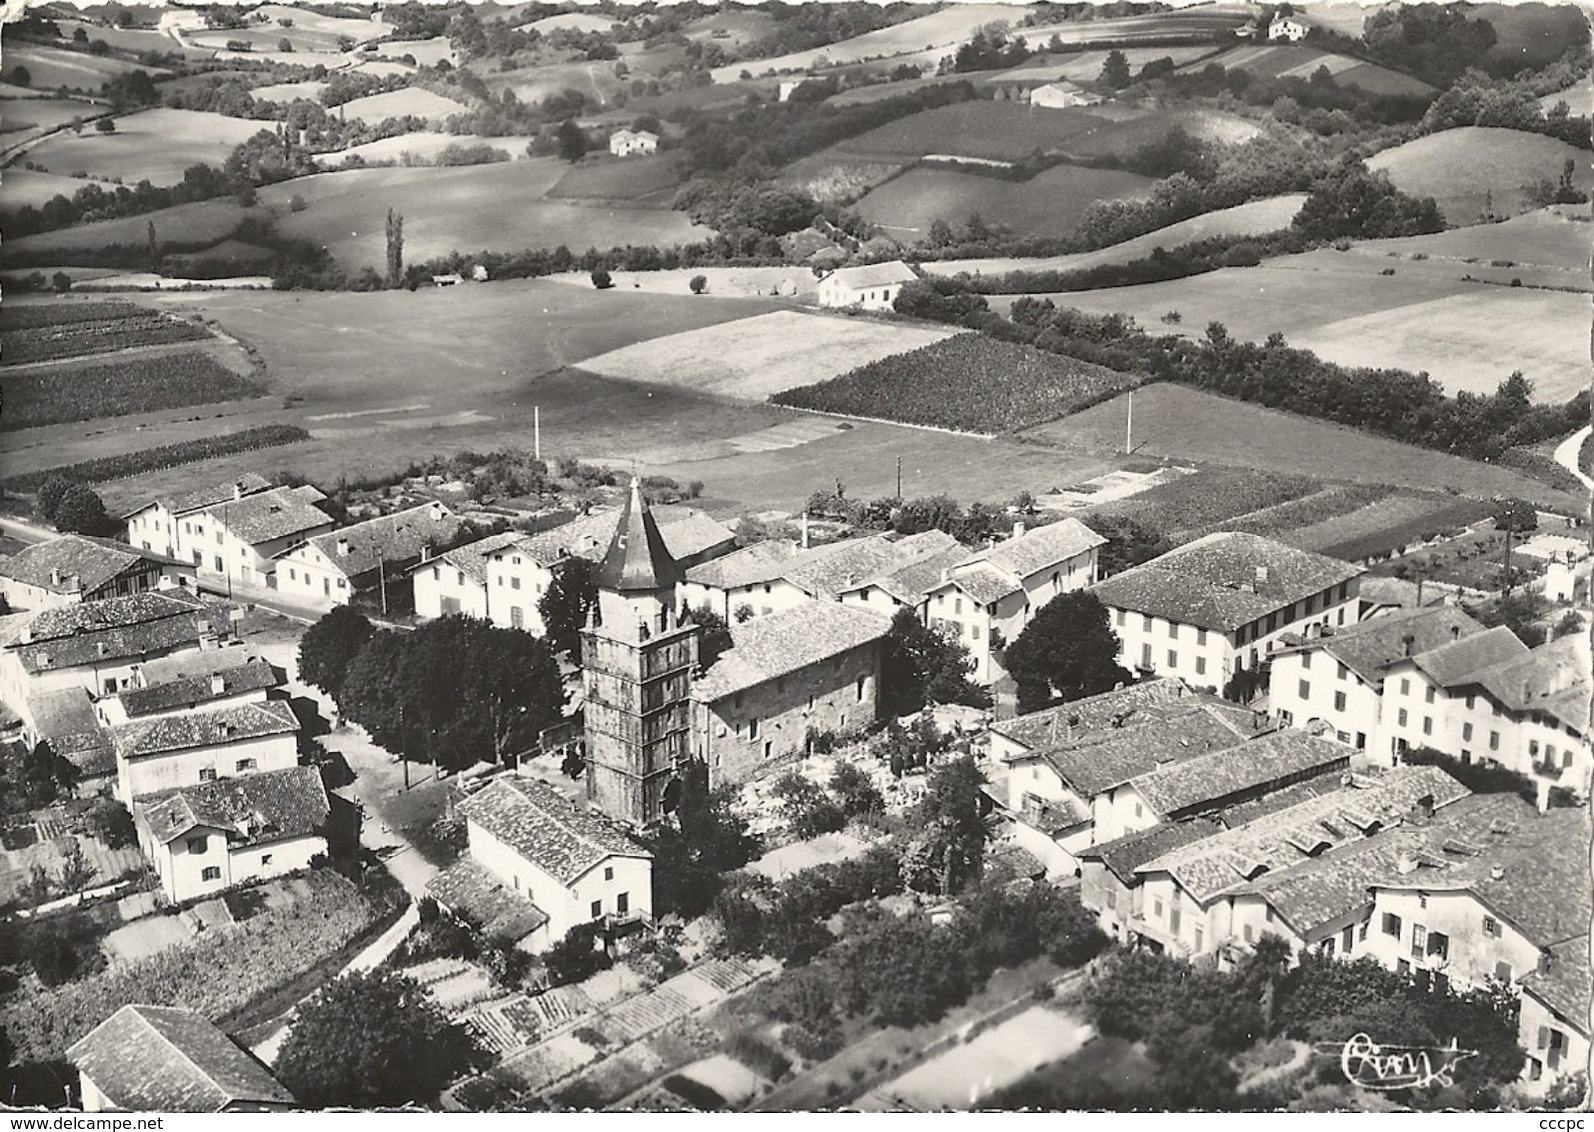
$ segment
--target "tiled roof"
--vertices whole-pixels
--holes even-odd
[[[236,501],[225,501],[209,508],[208,513],[242,541],[255,545],[296,535],[330,525],[333,519],[295,489],[277,488],[250,495]]]
[[[203,635],[226,627],[226,610],[209,608],[195,598],[180,596],[177,591],[151,592],[43,610],[31,615],[23,630],[28,643],[16,643],[24,670],[33,673],[107,660],[120,660],[164,651],[186,644],[197,644]]]
[[[1387,668],[1398,661],[1459,640],[1464,640],[1484,632],[1483,627],[1457,607],[1442,606],[1401,611],[1362,622],[1280,652],[1322,652],[1341,662],[1371,685],[1381,682]]]
[[[507,888],[487,869],[468,855],[428,881],[426,889],[443,907],[476,923],[488,937],[518,942],[547,922],[550,918],[529,899]]]
[[[1043,751],[1041,758],[1082,798],[1089,798],[1142,775],[1177,762],[1232,748],[1249,737],[1223,716],[1198,703],[1180,703],[1176,710],[1147,712],[1152,718],[1117,729],[1097,732],[1062,749]]]
[[[0,576],[54,593],[63,594],[80,590],[88,594],[105,585],[130,568],[142,561],[168,565],[177,564],[177,560],[111,539],[69,534],[27,547],[9,558],[0,559]],[[68,580],[76,583],[69,589]]]
[[[156,713],[182,707],[193,707],[216,700],[277,687],[280,683],[278,672],[265,660],[240,658],[241,662],[237,667],[207,675],[197,675],[125,690],[118,697],[130,720]],[[220,687],[215,683],[219,677]]]
[[[295,1099],[264,1067],[196,1011],[172,1007],[127,1004],[68,1049],[67,1058],[92,1081],[117,1110],[185,1113],[220,1112],[233,1105],[247,1108],[251,1105],[292,1106]]]
[[[839,269],[830,276],[846,286],[854,290],[918,280],[918,276],[901,260]]]
[[[1168,852],[1136,868],[1137,873],[1169,872],[1188,893],[1203,904],[1220,893],[1242,890],[1267,872],[1275,872],[1297,864],[1328,847],[1350,843],[1404,820],[1422,798],[1431,797],[1437,809],[1467,796],[1468,790],[1435,766],[1398,767],[1376,775],[1359,775],[1339,790]]]
[[[527,537],[518,531],[508,531],[495,535],[491,535],[446,552],[431,562],[419,563],[413,568],[417,571],[428,568],[440,562],[448,565],[463,573],[469,581],[479,586],[486,585],[488,576],[487,563],[494,552],[516,544]]]
[[[1277,731],[1239,746],[1168,765],[1138,776],[1130,781],[1136,790],[1157,813],[1169,815],[1282,780],[1330,772],[1348,763],[1351,752],[1348,747],[1315,738],[1297,730]]]
[[[1465,682],[1480,684],[1502,703],[1517,711],[1548,710],[1560,719],[1581,728],[1588,722],[1592,673],[1589,636],[1586,632],[1579,632],[1540,646],[1522,655],[1471,673]]]
[[[197,650],[149,660],[140,666],[139,677],[142,684],[146,686],[228,671],[263,659],[259,654],[240,643],[217,648]]]
[[[1222,808],[1213,815],[1227,828],[1236,828],[1306,801],[1326,795],[1341,788],[1340,776],[1323,775],[1270,792],[1262,796]]]
[[[300,766],[220,779],[143,796],[134,799],[134,815],[157,843],[166,844],[196,828],[224,830],[230,847],[240,849],[314,834],[329,816],[329,802],[317,767]]]
[[[1339,560],[1293,548],[1263,537],[1245,533],[1217,531],[1096,584],[1092,591],[1107,605],[1227,633],[1268,614],[1358,576],[1362,569]],[[1258,568],[1267,569],[1267,580],[1258,582]]]
[[[112,742],[119,758],[133,758],[191,749],[210,747],[241,740],[294,733],[300,727],[289,705],[278,701],[246,703],[177,715],[131,721],[111,729]]]
[[[1112,726],[1115,719],[1122,725],[1134,719],[1136,711],[1196,695],[1176,677],[1161,677],[1112,691],[1066,703],[995,724],[991,729],[1007,739],[1030,749],[1060,745],[1086,733]]]
[[[1193,818],[1185,820],[1164,823],[1089,847],[1075,854],[1080,860],[1099,859],[1123,884],[1135,883],[1135,870],[1140,866],[1175,849],[1212,836],[1222,831],[1223,826],[1206,818]]]
[[[1417,583],[1389,576],[1368,574],[1363,576],[1358,588],[1359,597],[1363,604],[1379,605],[1412,608],[1442,604],[1445,594],[1433,587],[1420,587]],[[1419,603],[1419,594],[1425,590],[1424,600]]]
[[[595,813],[580,809],[542,782],[503,775],[458,804],[457,813],[478,825],[564,885],[571,883],[610,856],[651,857],[644,846]]]
[[[72,762],[84,778],[91,778],[116,772],[115,754],[107,735],[101,726],[88,693],[80,686],[33,694],[27,698],[27,710],[40,737],[47,740],[56,753]]]
[[[654,592],[674,586],[683,580],[683,571],[666,546],[657,524],[641,491],[640,479],[633,477],[629,494],[623,506],[612,538],[597,571],[596,581],[598,588],[611,592]]]
[[[1108,540],[1078,520],[1071,517],[1029,530],[1019,536],[1007,539],[969,557],[968,562],[984,561],[1020,580],[1106,544]]]
[[[800,553],[796,543],[787,539],[774,539],[756,543],[692,567],[685,572],[687,582],[724,590],[729,590],[772,581],[780,577],[786,564]]]
[[[948,577],[944,585],[956,587],[980,604],[991,604],[1012,593],[1018,592],[1022,587],[1004,573],[982,562],[962,569]]]
[[[831,602],[812,603],[728,627],[733,644],[693,686],[692,698],[706,704],[885,637],[890,628],[889,618],[862,607]]]
[[[962,560],[967,553],[961,544],[955,544],[903,566],[878,575],[863,584],[876,586],[903,603],[916,605],[924,600],[927,594],[940,584],[944,572]]]
[[[1506,626],[1498,626],[1459,640],[1444,644],[1413,656],[1415,666],[1442,687],[1451,687],[1466,682],[1469,677],[1480,670],[1526,655],[1530,650]]]
[[[159,502],[172,515],[182,515],[230,499],[238,498],[269,489],[272,485],[266,478],[254,473],[247,473],[235,481],[205,486],[186,493],[156,499],[142,505],[126,514],[135,514]]]
[[[1571,1025],[1586,1038],[1590,1035],[1590,1021],[1591,975],[1589,957],[1589,936],[1585,934],[1549,947],[1549,970],[1531,972],[1522,978],[1523,993],[1529,993],[1547,1006],[1562,1020]]]
[[[420,556],[423,550],[446,542],[457,534],[462,520],[437,503],[427,503],[388,515],[375,518],[312,537],[308,541],[346,576],[351,579],[377,568],[380,562],[400,563]],[[301,543],[276,554],[280,558],[306,544]],[[345,545],[348,553],[339,554],[339,547]]]
[[[833,599],[879,574],[891,571],[918,561],[957,545],[952,537],[938,530],[894,540],[877,535],[847,541],[801,554],[786,566],[781,577],[821,600]]]
[[[565,557],[576,556],[599,562],[606,552],[619,523],[620,511],[616,509],[594,513],[524,538],[515,546],[544,566],[551,565]],[[659,506],[651,509],[667,550],[677,560],[686,560],[734,539],[734,532],[697,509],[675,506]]]

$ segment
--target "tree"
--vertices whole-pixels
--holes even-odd
[[[903,856],[903,876],[907,884],[917,890],[952,895],[978,880],[983,870],[983,854],[989,835],[982,816],[982,789],[986,780],[971,758],[964,756],[938,767],[929,777],[926,793],[912,815],[912,827],[921,831],[910,843]]]
[[[1109,52],[1104,62],[1099,81],[1113,90],[1119,90],[1128,86],[1132,80],[1129,63],[1125,54],[1120,50],[1115,49]]]
[[[713,608],[706,604],[696,608],[683,607],[682,614],[683,619],[688,619],[702,628],[699,638],[699,665],[704,670],[710,668],[721,655],[732,647],[732,640],[728,624]]]
[[[785,774],[772,785],[771,792],[782,801],[784,814],[793,835],[799,839],[807,839],[844,828],[847,818],[844,812],[821,786],[793,771]]]
[[[542,957],[553,985],[564,985],[581,981],[613,964],[607,952],[597,947],[600,926],[596,921],[573,925],[562,938],[554,943]]]
[[[1538,523],[1536,508],[1530,503],[1518,498],[1505,498],[1497,501],[1493,513],[1493,519],[1496,530],[1522,533],[1536,530]]]
[[[601,268],[596,268],[592,270],[590,277],[594,287],[600,290],[613,288],[613,283],[610,272]]]
[[[451,1023],[421,984],[410,978],[382,969],[342,976],[327,984],[315,998],[301,1005],[275,1064],[276,1076],[301,1103],[313,1108],[336,1106],[366,1108],[428,1102],[462,1072],[482,1065],[483,1057],[468,1029]]]
[[[555,137],[557,154],[561,159],[571,163],[579,162],[587,151],[587,137],[574,120],[566,119],[557,128]]]
[[[893,718],[917,712],[929,703],[957,703],[981,707],[990,706],[989,694],[969,679],[975,665],[966,647],[956,640],[923,624],[913,608],[903,607],[894,617],[882,650],[879,703],[881,713]]]
[[[1058,595],[1041,608],[1006,652],[1007,666],[1017,685],[1019,712],[1026,713],[1041,709],[1055,697],[1072,700],[1094,695],[1134,681],[1132,675],[1117,664],[1120,641],[1111,628],[1107,609],[1095,595],[1083,590]]]
[[[741,867],[760,853],[760,839],[750,834],[747,822],[733,810],[729,790],[709,791],[707,767],[693,762],[682,771],[680,801],[672,817],[673,822],[660,825],[647,839],[654,856],[655,905],[659,911],[673,911],[689,918],[702,914],[713,902],[721,887],[721,874]]]
[[[70,289],[72,285],[72,279],[70,275],[62,271],[58,271],[53,274],[51,282],[54,290],[60,293],[64,293]]]
[[[54,524],[56,511],[61,500],[72,487],[76,486],[75,481],[59,475],[52,475],[42,483],[36,495],[36,502],[39,513],[45,520]]]
[[[85,486],[74,484],[60,499],[55,509],[53,520],[58,529],[64,532],[99,535],[106,533],[110,525],[103,502],[98,494]]]
[[[107,115],[96,120],[95,127],[96,131],[103,134],[111,134],[115,132],[116,128],[114,120]]]
[[[93,833],[112,850],[137,845],[136,826],[126,806],[105,795],[94,799],[85,816]]]
[[[703,294],[707,290],[708,282],[706,275],[698,274],[692,277],[689,282],[689,287],[692,294],[697,295]]]
[[[1101,576],[1106,578],[1173,550],[1173,544],[1163,535],[1126,516],[1103,514],[1092,514],[1089,526],[1097,533],[1108,539],[1108,544],[1100,549],[1098,562]]]
[[[21,87],[27,87],[31,85],[31,72],[24,66],[18,65],[11,71],[10,76],[11,82],[15,85]]]
[[[884,797],[875,785],[869,775],[852,762],[840,760],[835,765],[829,785],[844,813],[850,818],[870,813],[882,813],[885,808]]]
[[[335,607],[307,629],[300,641],[298,656],[299,675],[303,681],[339,700],[349,666],[375,632],[369,620],[350,606],[341,605]]]
[[[396,288],[401,285],[403,278],[403,216],[390,207],[386,219],[386,251],[387,283],[390,288]]]
[[[552,572],[552,579],[546,591],[538,601],[538,610],[544,624],[547,643],[555,653],[567,653],[573,663],[579,663],[581,652],[580,635],[597,603],[597,564],[585,558],[572,557],[563,561]]]

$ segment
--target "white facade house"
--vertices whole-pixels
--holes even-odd
[[[1589,937],[1583,936],[1552,945],[1541,954],[1538,968],[1522,977],[1519,1022],[1519,1043],[1527,1052],[1527,1061],[1519,1087],[1530,1095],[1541,1094],[1560,1081],[1588,1069],[1590,1062],[1590,992]]]
[[[651,155],[657,152],[660,137],[649,130],[634,131],[622,128],[609,136],[608,147],[611,154],[620,157],[636,155]]]
[[[1100,104],[1103,100],[1102,96],[1066,81],[1060,81],[1036,87],[1030,94],[1029,100],[1032,106],[1046,108],[1065,108]]]
[[[1269,24],[1267,36],[1269,41],[1285,41],[1293,43],[1298,42],[1306,37],[1310,30],[1307,25],[1291,17],[1278,16]]]
[[[652,857],[640,843],[599,814],[578,807],[550,787],[534,779],[500,776],[457,804],[456,813],[465,820],[469,842],[468,857],[433,880],[427,888],[443,907],[478,921],[489,934],[507,938],[527,950],[540,951],[563,938],[575,926],[594,922],[607,930],[621,930],[635,922],[652,920]]]
[[[272,701],[236,705],[135,720],[110,728],[110,741],[117,758],[117,797],[127,805],[145,795],[227,779],[296,767],[299,723],[287,703]]]
[[[457,536],[462,521],[441,502],[435,501],[318,534],[276,552],[276,586],[281,593],[324,607],[346,604],[359,593],[378,593],[383,603],[407,606],[413,593],[408,576],[408,569]]]
[[[1180,677],[1193,686],[1221,690],[1240,669],[1255,670],[1279,648],[1355,623],[1359,614],[1358,585],[1362,570],[1343,561],[1297,549],[1257,535],[1217,531],[1098,583],[1092,590],[1110,611],[1112,628],[1121,640],[1119,659],[1124,666],[1146,674]]]
[[[0,559],[0,598],[11,611],[30,611],[172,588],[194,589],[195,568],[151,550],[134,548],[117,540],[70,534],[26,547],[10,558]]]
[[[330,811],[328,799],[317,768],[295,766],[261,773],[204,782],[137,798],[132,807],[141,849],[154,866],[166,898],[174,904],[213,894],[243,883],[285,875],[308,868],[315,857],[328,852],[324,827]]]
[[[918,280],[918,275],[901,260],[839,269],[821,279],[818,287],[818,301],[820,306],[838,308],[855,306],[865,310],[890,310],[903,285]]]
[[[1012,537],[969,555],[946,570],[940,582],[927,591],[924,609],[927,623],[967,647],[975,664],[972,679],[987,685],[1006,675],[997,653],[1020,634],[1040,608],[1059,595],[1090,587],[1099,577],[1099,550],[1108,540],[1074,518],[1028,530],[1016,523]]]
[[[113,696],[102,697],[94,707],[101,725],[114,726],[135,720],[187,714],[192,711],[266,702],[282,683],[283,672],[241,647],[203,651],[192,655],[202,662],[191,671],[158,676],[155,664],[141,667],[134,675],[132,685]]]

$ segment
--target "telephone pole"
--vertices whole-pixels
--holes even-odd
[[[541,457],[540,428],[540,406],[534,406],[534,458],[540,461]]]
[[[902,498],[902,465],[901,456],[896,457],[896,498],[900,504]]]
[[[1125,454],[1129,454],[1133,452],[1132,437],[1133,413],[1133,390],[1127,394],[1126,401],[1127,408]]]

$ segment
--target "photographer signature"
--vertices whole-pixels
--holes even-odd
[[[1386,1091],[1419,1088],[1432,1084],[1447,1086],[1453,1084],[1453,1071],[1462,1060],[1477,1055],[1477,1051],[1459,1049],[1455,1039],[1446,1047],[1409,1046],[1377,1043],[1364,1033],[1357,1033],[1342,1044],[1326,1044],[1316,1047],[1322,1052],[1338,1056],[1344,1076],[1355,1085],[1371,1090]]]

